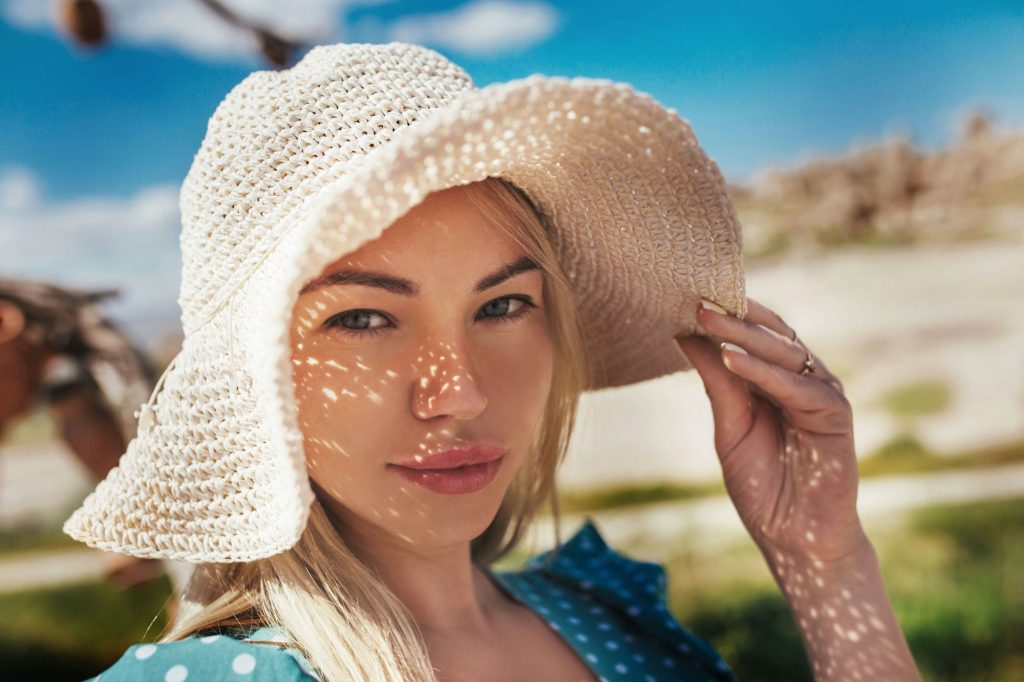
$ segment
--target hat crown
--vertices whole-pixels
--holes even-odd
[[[180,191],[182,276],[179,299],[186,336],[210,318],[258,265],[290,222],[286,221],[321,189],[344,175],[372,151],[386,144],[397,132],[476,87],[466,71],[437,52],[423,46],[395,42],[384,44],[339,44],[313,47],[291,70],[253,72],[234,87],[216,109]]]

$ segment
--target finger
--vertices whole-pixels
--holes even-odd
[[[723,363],[719,348],[707,339],[695,334],[674,337],[677,345],[700,376],[712,408],[716,447],[721,452],[729,451],[752,427],[753,416],[748,382],[727,368]]]
[[[851,409],[844,396],[828,384],[813,378],[797,374],[737,349],[725,347],[722,351],[723,363],[727,368],[760,388],[775,399],[786,414],[790,422],[799,427],[821,433],[844,433],[848,428]]]
[[[700,324],[709,333],[715,335],[726,341],[741,346],[747,351],[773,364],[788,368],[797,373],[803,368],[808,354],[802,345],[779,333],[747,318],[743,320],[708,308],[698,307],[697,317]]]
[[[796,331],[776,312],[752,298],[747,297],[748,307],[748,313],[744,319],[761,325],[781,336],[798,347],[803,349],[803,354],[797,372],[801,370],[808,355],[812,358],[816,366],[813,376],[824,381],[843,393],[842,384],[838,379],[829,369],[819,356],[809,349],[802,339],[797,339]]]

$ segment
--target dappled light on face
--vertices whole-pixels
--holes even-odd
[[[296,413],[308,471],[320,497],[353,533],[379,538],[381,529],[393,536],[447,544],[462,543],[480,535],[494,518],[519,467],[531,452],[534,436],[545,413],[552,383],[553,354],[545,300],[544,275],[533,254],[524,253],[522,241],[495,229],[460,189],[431,196],[369,242],[331,262],[303,285],[291,312],[291,364]],[[471,450],[476,461],[429,462],[433,457],[452,450]]]
[[[464,390],[473,391],[472,396],[467,395],[467,399],[452,403],[455,407],[455,414],[467,416],[472,413],[482,411],[486,405],[486,400],[481,392],[472,390],[476,388],[473,376],[460,369],[459,354],[450,343],[444,343],[438,351],[426,351],[418,356],[412,370],[420,375],[419,387],[424,390],[415,392],[412,408],[415,415],[421,419],[429,419],[434,413],[437,401],[445,401],[451,393],[460,398]]]
[[[296,305],[292,341],[293,384],[300,429],[303,433],[307,467],[320,489],[341,506],[343,519],[347,511],[389,529],[392,534],[409,542],[450,537],[452,523],[438,523],[440,513],[461,519],[461,524],[482,523],[493,516],[511,480],[512,465],[495,467],[501,475],[476,492],[454,495],[437,493],[396,473],[394,464],[423,461],[444,451],[484,441],[507,449],[509,435],[489,431],[478,423],[488,404],[466,345],[473,340],[459,328],[457,337],[426,336],[417,345],[401,346],[383,335],[352,340],[322,326],[332,313],[360,308],[352,300],[324,308],[311,304]],[[495,349],[514,348],[507,342],[492,346],[490,364],[498,366],[512,362],[513,357],[495,356]]]

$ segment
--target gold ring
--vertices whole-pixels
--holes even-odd
[[[804,363],[804,365],[800,373],[802,375],[806,375],[810,374],[814,372],[816,368],[816,364],[810,353],[808,352],[807,358]]]

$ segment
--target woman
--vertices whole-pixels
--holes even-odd
[[[728,667],[708,644],[679,625],[667,610],[664,568],[613,551],[589,519],[570,540],[518,571],[495,573],[487,566],[516,547],[544,504],[558,516],[554,476],[567,444],[579,394],[695,367],[704,379],[715,413],[716,441],[729,493],[792,606],[818,679],[919,679],[855,510],[856,474],[848,407],[841,386],[780,318],[744,296],[739,227],[716,166],[704,155],[686,123],[645,95],[609,81],[533,77],[477,90],[465,72],[431,49],[394,44],[318,46],[286,73],[252,73],[220,104],[182,187],[184,346],[140,416],[140,432],[115,470],[64,525],[69,534],[94,546],[131,554],[178,558],[198,565],[179,618],[160,644],[134,645],[101,679],[497,680],[731,680]],[[697,309],[704,298],[732,315]],[[746,350],[719,351],[719,338]]]

